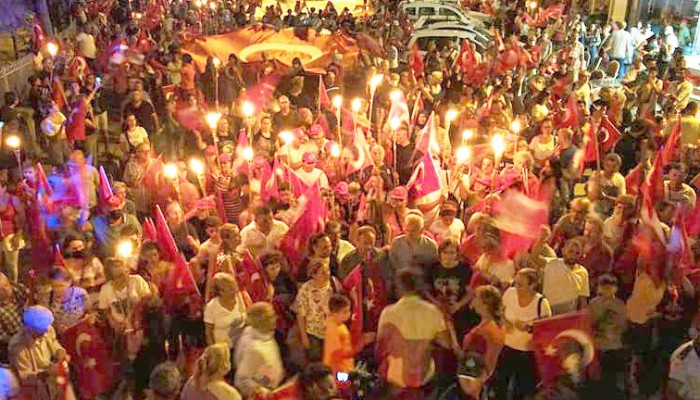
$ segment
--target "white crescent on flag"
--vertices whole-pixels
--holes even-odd
[[[85,333],[81,333],[77,338],[76,341],[75,346],[78,356],[82,357],[81,351],[81,347],[82,343],[87,342],[91,342],[92,338],[89,334]]]
[[[552,342],[556,342],[559,338],[570,338],[574,340],[582,346],[583,350],[583,355],[582,360],[583,368],[591,364],[594,358],[595,352],[595,347],[591,338],[589,335],[582,331],[577,329],[569,329],[561,332],[556,336]]]

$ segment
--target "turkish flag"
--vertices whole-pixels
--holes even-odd
[[[36,184],[37,192],[47,196],[51,196],[53,194],[53,190],[49,182],[46,174],[41,163],[36,163]]]
[[[630,170],[625,178],[626,188],[627,194],[634,195],[639,195],[640,187],[643,181],[644,165],[640,164],[631,170]]]
[[[560,124],[559,124],[561,128],[565,128],[576,129],[579,127],[579,119],[578,106],[576,98],[573,92],[569,96],[566,105],[564,114],[561,119]]]
[[[567,342],[573,342],[579,345],[583,350],[582,363],[588,376],[593,376],[597,373],[596,352],[594,345],[591,325],[586,311],[569,313],[535,321],[533,328],[533,342],[536,361],[542,383],[546,388],[556,385],[557,378],[565,373],[561,366],[563,359],[567,354],[562,354],[562,350]]]
[[[644,181],[641,186],[640,191],[644,197],[649,199],[650,204],[654,205],[664,198],[664,189],[662,176],[663,172],[663,152],[658,152],[656,156],[651,170]]]
[[[201,295],[193,275],[184,257],[179,251],[168,226],[160,206],[156,205],[156,217],[155,224],[161,256],[163,260],[171,262],[173,266],[168,272],[162,284],[162,293],[168,293],[164,298],[165,307],[172,312],[176,310],[195,316],[200,312],[203,305]]]
[[[157,230],[153,221],[149,216],[144,220],[143,227],[143,235],[142,242],[157,242],[158,236]]]
[[[350,147],[353,151],[355,157],[349,163],[346,175],[349,175],[358,171],[361,171],[369,167],[374,165],[369,144],[367,142],[364,131],[362,128],[357,128],[353,130],[352,140],[350,144]]]
[[[413,127],[416,125],[418,117],[420,113],[424,112],[425,106],[423,101],[422,96],[418,96],[414,103],[410,118],[410,126]]]
[[[246,160],[245,153],[247,151],[251,151],[252,148],[248,139],[248,134],[245,129],[241,129],[238,134],[237,142],[234,157],[232,163],[232,170],[238,171],[238,173],[243,174],[247,174],[249,170],[249,160]]]
[[[599,134],[599,141],[602,154],[603,153],[608,153],[612,151],[619,140],[622,136],[618,128],[610,119],[607,115],[602,117]]]
[[[61,337],[61,342],[71,358],[70,365],[76,378],[76,387],[79,391],[81,398],[94,398],[109,392],[116,382],[117,372],[114,367],[114,362],[111,347],[104,338],[100,329],[95,325],[83,320],[65,331]]]
[[[240,268],[237,279],[240,287],[245,288],[252,302],[270,301],[268,289],[269,284],[265,276],[262,266],[257,258],[253,257],[249,251],[246,250],[239,265]]]
[[[282,77],[281,73],[272,73],[272,74],[261,77],[258,82],[247,89],[245,99],[254,105],[256,113],[267,109],[273,97],[277,87]]]
[[[255,394],[252,398],[252,400],[297,400],[301,399],[301,391],[297,379],[292,379],[279,387],[267,393],[257,392]]]
[[[414,44],[412,51],[411,57],[409,63],[415,77],[419,77],[423,76],[425,67],[423,58],[421,54],[417,44]]]
[[[106,204],[107,199],[109,199],[113,194],[113,192],[110,183],[103,166],[99,166],[99,200],[101,204]]]
[[[663,164],[665,166],[667,165],[676,158],[676,154],[680,140],[681,128],[680,117],[679,117],[668,137],[666,142],[661,151]]]
[[[517,254],[528,250],[540,236],[542,226],[548,224],[550,202],[547,198],[539,200],[534,199],[517,190],[507,190],[501,200],[493,204],[494,216],[494,225],[500,230],[501,246],[501,253],[504,257],[511,258]]]
[[[279,197],[279,192],[277,182],[277,172],[279,168],[279,162],[278,158],[275,158],[272,168],[271,169],[267,163],[263,174],[263,178],[261,186],[261,197],[264,202],[269,202],[271,199]]]
[[[361,265],[357,265],[345,279],[343,282],[343,286],[352,302],[352,312],[350,320],[350,325],[349,329],[353,340],[357,341],[362,337],[363,327],[363,294],[362,287],[363,277]]]
[[[298,198],[297,204],[292,211],[292,216],[290,222],[290,229],[285,235],[280,244],[279,248],[286,256],[290,264],[293,276],[296,277],[300,265],[306,255],[306,245],[311,236],[317,233],[322,232],[325,226],[326,216],[326,207],[325,203],[321,197],[320,189],[317,183],[308,188],[302,196]]]

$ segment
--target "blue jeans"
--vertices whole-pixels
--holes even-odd
[[[614,60],[619,62],[620,67],[617,74],[616,79],[621,79],[625,76],[627,67],[625,58],[611,58],[611,62],[612,61]]]

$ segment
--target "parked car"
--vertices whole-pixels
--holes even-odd
[[[399,4],[400,9],[407,14],[409,21],[414,22],[423,17],[429,17],[432,19],[440,19],[444,21],[456,21],[465,25],[476,26],[483,28],[491,25],[491,17],[485,14],[464,10],[458,5],[454,3],[448,2],[420,1],[405,1]]]

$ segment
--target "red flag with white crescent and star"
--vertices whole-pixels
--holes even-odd
[[[536,362],[540,377],[544,387],[556,386],[557,378],[565,373],[562,367],[562,358],[566,356],[562,351],[566,343],[572,341],[580,346],[583,350],[581,362],[585,372],[588,376],[596,376],[598,369],[598,365],[596,361],[596,351],[593,339],[593,333],[587,312],[581,311],[556,316],[535,321],[533,325],[533,343]]]
[[[75,378],[75,383],[82,398],[94,398],[107,393],[113,388],[118,373],[113,366],[112,346],[108,345],[100,329],[86,320],[84,320],[67,329],[61,336],[61,341],[71,359],[70,365]]]
[[[352,270],[352,271],[345,279],[343,282],[343,286],[347,292],[352,304],[352,310],[349,329],[353,340],[357,341],[362,337],[363,327],[363,298],[362,283],[363,279],[362,274],[362,268],[360,264]]]

